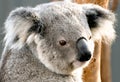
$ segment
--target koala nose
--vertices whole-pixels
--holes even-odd
[[[80,37],[77,41],[77,47],[78,51],[77,60],[81,61],[79,62],[84,62],[90,60],[91,56],[91,51],[89,49],[87,40],[83,37],[81,39]]]

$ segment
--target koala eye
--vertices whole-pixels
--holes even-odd
[[[90,35],[89,40],[92,38]]]
[[[64,40],[60,40],[59,43],[61,46],[64,46],[68,43]]]

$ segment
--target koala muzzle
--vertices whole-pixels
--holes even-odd
[[[84,62],[90,60],[91,56],[92,56],[91,52],[88,47],[88,43],[86,39],[83,37],[82,37],[78,39],[77,42],[77,47],[78,51],[77,60],[81,62]]]

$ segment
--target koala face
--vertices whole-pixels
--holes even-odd
[[[6,37],[5,35],[6,42],[6,46],[7,46],[14,49],[19,49],[26,45],[30,47],[32,51],[33,55],[35,55],[39,60],[42,63],[50,70],[57,73],[62,74],[71,74],[73,70],[80,67],[80,68],[85,66],[88,63],[92,56],[94,51],[94,41],[98,40],[97,39],[96,37],[97,37],[101,38],[104,33],[104,30],[101,34],[101,30],[99,31],[95,29],[101,29],[102,22],[105,23],[105,21],[110,22],[109,24],[111,24],[111,28],[114,21],[114,16],[111,12],[100,7],[96,5],[88,4],[83,5],[79,5],[75,3],[65,2],[53,2],[51,3],[50,3],[39,5],[34,8],[19,8],[13,11],[12,11],[5,24],[6,32]],[[13,37],[9,39],[10,35],[11,36]],[[32,48],[31,45],[35,45]]]
[[[77,66],[77,64],[79,68],[81,66],[90,60],[91,57],[93,52],[93,48],[94,46],[91,38],[91,34],[90,29],[88,26],[88,25],[85,14],[81,12],[78,13],[74,11],[74,9],[71,10],[67,7],[63,7],[58,5],[56,6],[50,6],[46,8],[44,8],[44,11],[40,12],[40,16],[44,14],[45,15],[40,18],[44,20],[44,21],[45,22],[41,23],[45,25],[42,27],[44,28],[42,36],[43,39],[39,39],[38,41],[35,41],[37,45],[38,58],[42,61],[41,62],[53,71],[54,71],[61,74],[68,74],[72,72]],[[50,11],[47,13],[45,12]],[[79,63],[75,63],[78,62],[79,60]],[[76,14],[73,14],[74,13]],[[44,23],[47,23],[45,24]]]

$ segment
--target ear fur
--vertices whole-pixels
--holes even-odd
[[[8,17],[5,23],[5,30],[6,34],[4,39],[5,41],[5,46],[9,46],[10,48],[14,48],[18,49],[22,47],[24,45],[25,45],[29,37],[31,37],[30,35],[33,33],[37,33],[41,32],[41,29],[42,25],[39,20],[39,18],[37,14],[32,8],[27,8],[22,7],[18,8],[12,11]],[[31,42],[30,40],[29,42]]]
[[[105,42],[109,44],[112,43],[112,42],[115,38],[116,34],[115,33],[114,26],[115,20],[115,16],[112,12],[97,5],[91,4],[86,4],[82,5],[82,6],[87,18],[88,24],[91,30],[93,35],[93,39],[96,41],[101,39]]]

